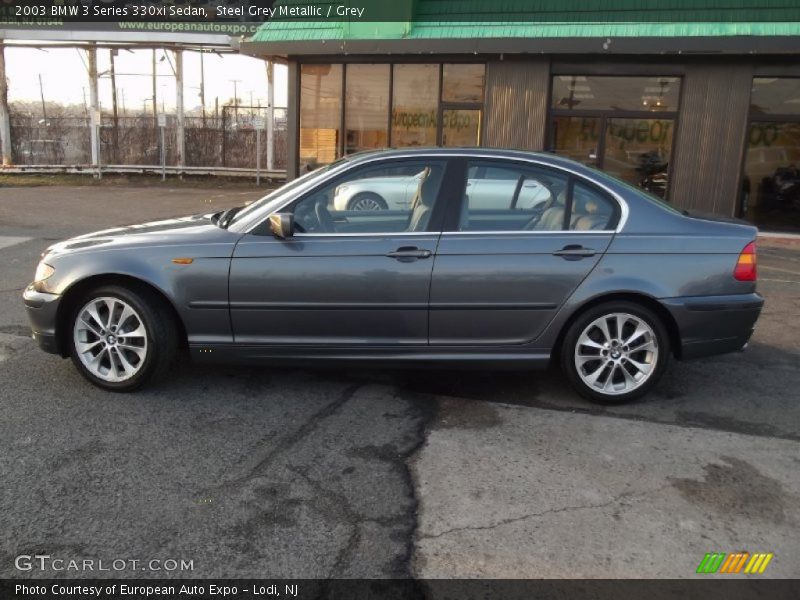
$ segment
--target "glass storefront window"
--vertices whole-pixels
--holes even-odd
[[[754,78],[752,88],[750,109],[752,114],[773,114],[800,115],[800,78]]]
[[[562,75],[553,78],[551,148],[557,153],[587,165],[596,167],[663,198],[667,193],[668,171],[678,107],[680,79],[676,77],[629,77]]]
[[[300,98],[299,156],[301,172],[311,170],[319,165],[330,163],[339,158],[339,148],[342,104],[342,64],[303,64],[301,68],[300,85],[301,89]]]
[[[344,64],[304,64],[300,65],[299,138],[300,171],[304,172],[322,164],[327,164],[345,155],[365,150],[387,147],[430,146],[476,146],[480,144],[485,78],[485,64],[448,64],[434,63],[402,64],[376,63],[372,64],[348,63]]]
[[[444,64],[443,72],[442,101],[454,103],[482,103],[484,96],[485,64]]]
[[[351,64],[346,66],[345,123],[345,154],[371,149],[388,147],[389,90],[390,68],[388,64]]]
[[[762,228],[781,231],[800,231],[800,78],[776,77],[758,77],[753,79],[750,107],[750,122],[747,134],[745,160],[741,189],[740,202],[737,213]]]
[[[660,76],[652,77],[560,75],[554,78],[552,88],[552,109],[572,110],[642,111],[657,112],[669,112],[677,110],[679,96],[680,78]]]
[[[436,146],[439,81],[439,64],[396,64],[393,68],[393,98],[391,142],[394,147],[423,146]]]
[[[590,166],[597,166],[598,150],[601,128],[601,119],[594,117],[574,117],[558,116],[553,120],[553,150],[558,154]]]
[[[800,230],[800,122],[752,122],[748,134],[741,202],[741,214],[760,227],[776,230]],[[800,84],[796,88],[800,94]]]
[[[448,147],[467,147],[478,146],[480,142],[481,116],[481,109],[446,109],[442,111],[442,145]]]
[[[666,194],[668,165],[670,159],[673,134],[673,121],[669,119],[613,119],[607,119],[605,144],[603,155],[603,170],[663,198]]]

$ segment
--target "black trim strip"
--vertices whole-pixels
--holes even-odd
[[[228,303],[220,301],[197,301],[189,303],[189,308],[214,309],[224,309],[229,307],[236,310],[425,310],[429,308],[433,310],[552,310],[559,306],[555,303],[519,302],[498,303],[494,302],[464,302],[420,303],[408,302],[404,303],[352,302],[298,302],[294,303],[276,302],[236,302]]]
[[[558,304],[546,302],[434,302],[429,305],[424,302],[296,302],[289,303],[283,302],[233,302],[229,303],[219,300],[199,300],[189,303],[189,308],[220,309],[231,308],[237,310],[428,310],[494,310],[552,310],[558,308]]]

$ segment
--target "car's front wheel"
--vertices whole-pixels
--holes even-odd
[[[178,341],[177,329],[161,299],[146,290],[135,290],[120,286],[111,285],[99,287],[84,296],[75,306],[71,316],[70,341],[70,352],[73,362],[84,377],[96,385],[107,390],[122,392],[132,391],[163,376],[172,364],[177,353]]]
[[[621,404],[642,396],[652,388],[664,373],[669,359],[669,338],[662,320],[650,309],[635,303],[619,301],[606,303],[592,308],[580,315],[567,331],[561,351],[562,367],[574,388],[583,396],[593,402],[603,404]]]

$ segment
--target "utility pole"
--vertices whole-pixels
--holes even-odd
[[[152,102],[153,124],[154,127],[157,127],[157,79],[156,70],[157,66],[156,55],[156,50],[154,47],[152,50]]]
[[[238,98],[237,85],[240,80],[229,80],[233,82],[234,90],[234,123],[238,124]]]
[[[84,114],[85,118],[89,119],[88,118],[88,109],[86,95],[86,87],[82,85],[83,102]]]
[[[43,119],[45,127],[47,126],[47,118],[45,102],[43,91],[43,87],[41,73],[39,73],[38,76],[40,91],[41,103],[42,107]]]
[[[117,53],[116,49],[109,49],[110,67],[110,75],[112,98],[113,132],[113,157],[114,163],[119,164],[119,134],[118,130],[119,122],[118,117],[117,92],[115,70],[115,57]]]
[[[4,46],[0,39],[0,153],[2,156],[2,166],[8,166],[12,164],[12,147],[10,125],[10,116],[8,102],[8,84],[6,76]]]

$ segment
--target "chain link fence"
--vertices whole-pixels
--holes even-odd
[[[218,115],[184,117],[185,165],[192,167],[225,167],[255,169],[257,160],[257,118],[268,119],[268,111],[265,107],[225,106]],[[86,166],[92,165],[89,117],[59,117],[44,119],[39,116],[11,113],[12,158],[16,165]],[[152,115],[114,118],[104,113],[100,129],[100,161],[102,165],[121,165],[152,166],[161,164],[161,134],[157,121]],[[287,162],[287,121],[285,108],[275,108],[273,129],[274,165],[275,170],[285,170]],[[164,134],[165,165],[173,166],[177,163],[176,132],[176,117],[168,114]],[[267,169],[267,131],[261,131],[260,138],[261,169]]]

